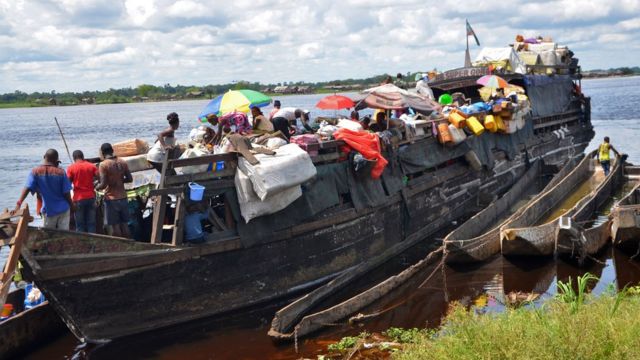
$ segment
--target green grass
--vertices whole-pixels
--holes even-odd
[[[568,284],[560,284],[559,296],[546,302],[542,307],[509,309],[500,314],[480,315],[459,305],[454,305],[447,317],[442,328],[436,333],[424,331],[416,343],[406,345],[403,349],[392,356],[397,359],[558,359],[640,359],[640,297],[636,296],[637,288],[626,289],[619,293],[608,293],[595,298],[585,292],[586,284],[594,278],[588,275],[579,279],[577,292]]]
[[[0,103],[0,109],[5,108],[16,108],[35,107],[39,107],[48,106],[48,104],[40,104],[28,102],[18,102],[12,103],[14,102],[10,103]]]

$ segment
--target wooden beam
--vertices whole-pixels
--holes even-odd
[[[163,194],[155,197],[154,202],[154,209],[152,221],[152,225],[151,244],[157,244],[162,243],[162,227],[164,220],[166,209],[166,203],[168,199],[168,195]],[[167,171],[168,171],[169,151],[166,151],[163,160],[160,182],[158,185],[158,189],[164,189]]]
[[[177,199],[175,215],[173,232],[172,239],[172,245],[174,246],[181,245],[183,241],[184,231],[184,219],[185,213],[184,194],[179,194]]]
[[[237,153],[225,153],[221,154],[218,154],[201,156],[192,158],[180,159],[176,159],[169,162],[172,169],[179,167],[208,164],[217,162],[222,161],[229,162],[233,162],[237,161]]]
[[[27,230],[30,216],[28,206],[27,204],[22,210],[22,214],[17,226],[17,229],[14,238],[14,242],[7,259],[2,276],[2,283],[0,286],[0,307],[4,306],[11,284],[11,279],[15,271],[19,259],[23,244],[27,236]]]
[[[229,167],[220,171],[212,172],[208,172],[192,174],[188,174],[168,176],[166,180],[166,184],[169,185],[183,184],[184,183],[202,181],[212,180],[218,178],[226,177],[230,177],[235,175],[236,167]]]
[[[169,187],[171,188],[158,189],[154,189],[149,191],[149,195],[150,197],[162,195],[177,194],[178,194],[184,191],[184,187]]]

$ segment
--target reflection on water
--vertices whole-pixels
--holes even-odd
[[[382,331],[391,326],[408,327],[438,327],[452,300],[475,308],[479,312],[500,312],[507,303],[520,301],[535,293],[534,307],[555,294],[557,279],[564,281],[589,271],[601,279],[590,286],[595,294],[602,293],[611,283],[621,287],[640,284],[640,262],[618,251],[607,248],[585,268],[579,269],[565,262],[541,259],[513,261],[497,256],[484,263],[461,267],[445,267],[434,272],[429,281],[423,281],[434,269],[426,269],[400,288],[361,311],[365,314],[379,314],[363,322],[350,325],[344,321],[333,325],[309,338],[299,340],[299,354],[292,344],[274,344],[266,334],[270,321],[278,306],[257,309],[248,314],[221,320],[207,320],[118,341],[99,347],[80,345],[70,334],[30,355],[29,359],[59,359],[72,357],[97,359],[132,358],[174,359],[179,358],[202,359],[218,358],[243,359],[267,358],[278,359],[316,358],[317,353],[325,350],[327,344],[343,336],[356,334],[362,331]],[[20,109],[0,111],[0,116],[16,124],[15,130],[10,128],[11,137],[0,137],[0,171],[8,176],[0,179],[0,189],[5,192],[0,199],[0,205],[11,206],[29,168],[37,163],[47,147],[62,147],[48,119],[56,112],[59,118],[77,120],[68,125],[71,148],[96,149],[105,137],[115,140],[130,138],[133,133],[148,139],[164,125],[163,117],[170,111],[178,111],[188,123],[191,115],[195,116],[206,102],[188,102],[152,104],[132,104],[125,106],[91,106],[70,108]],[[640,77],[620,79],[583,80],[583,91],[592,97],[592,114],[596,135],[588,149],[595,149],[605,136],[611,137],[612,143],[619,151],[629,154],[630,161],[640,162],[640,149],[636,140],[640,134],[640,120],[631,100],[640,98]],[[298,105],[311,107],[320,96],[288,97],[285,105]],[[398,261],[406,266],[425,254],[417,253]],[[184,126],[177,135],[184,137],[191,127]]]

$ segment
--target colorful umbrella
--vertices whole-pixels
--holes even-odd
[[[506,80],[498,76],[494,75],[486,75],[479,78],[476,82],[477,84],[493,88],[504,88],[508,86],[509,85]]]
[[[257,91],[245,89],[240,90],[230,90],[226,93],[215,98],[208,103],[204,110],[200,113],[199,118],[201,119],[206,118],[207,115],[214,114],[220,116],[227,113],[235,111],[248,112],[251,107],[262,107],[270,104],[271,98]]]
[[[353,100],[345,96],[339,95],[331,95],[321,99],[316,105],[316,107],[325,110],[338,110],[342,109],[351,108],[355,106]]]

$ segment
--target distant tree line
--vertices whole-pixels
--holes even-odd
[[[582,72],[585,77],[598,77],[617,76],[621,76],[640,75],[640,67],[637,66],[633,67],[624,67],[604,69],[596,69]]]
[[[28,93],[18,90],[0,95],[0,107],[13,106],[38,106],[92,104],[108,104],[147,101],[176,100],[194,98],[212,98],[231,89],[249,89],[258,91],[283,85],[309,86],[316,91],[328,86],[369,85],[378,84],[391,75],[385,74],[365,78],[355,79],[353,78],[320,82],[281,82],[270,84],[263,84],[258,82],[238,81],[224,84],[200,86],[190,85],[172,85],[168,83],[160,86],[148,84],[142,84],[137,86],[118,89],[109,89],[105,91],[59,92],[54,91],[48,92],[38,92]],[[412,74],[406,73],[407,78]]]

